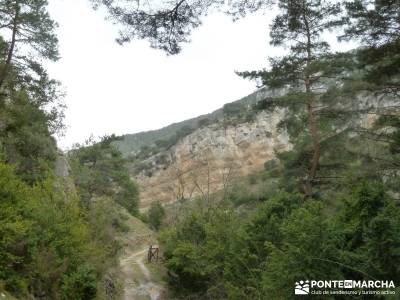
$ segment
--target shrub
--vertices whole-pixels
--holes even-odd
[[[61,298],[64,300],[68,300],[72,299],[77,300],[88,300],[93,299],[96,295],[96,287],[97,283],[95,271],[86,265],[82,265],[73,273],[68,275],[64,278],[61,290],[62,290]]]
[[[148,212],[148,221],[151,228],[155,230],[159,230],[165,216],[165,211],[163,207],[159,201],[157,201],[152,203],[150,208]]]
[[[211,124],[211,120],[208,118],[202,118],[204,119],[200,119],[198,122],[198,127],[205,127]]]
[[[223,111],[224,115],[229,116],[236,116],[242,112],[243,110],[244,109],[242,104],[240,103],[232,102],[234,103],[228,103],[223,106]]]

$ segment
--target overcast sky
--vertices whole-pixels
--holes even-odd
[[[65,123],[68,127],[65,136],[58,139],[60,148],[66,149],[76,142],[82,142],[92,134],[96,136],[114,133],[123,134],[155,129],[218,109],[225,103],[233,101],[247,95],[255,90],[255,84],[237,76],[233,71],[260,69],[267,65],[267,57],[279,54],[279,50],[268,46],[268,27],[271,17],[259,14],[251,16],[234,23],[227,16],[215,13],[206,18],[203,25],[193,32],[191,43],[185,45],[181,54],[174,56],[168,56],[159,50],[151,49],[146,41],[137,41],[121,46],[116,43],[117,28],[110,23],[104,20],[105,14],[101,11],[93,11],[86,0],[50,0],[49,10],[52,17],[59,25],[57,32],[59,40],[61,60],[48,66],[50,74],[61,82],[67,94],[65,101],[67,106]]]

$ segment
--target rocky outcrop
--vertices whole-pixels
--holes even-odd
[[[59,150],[57,152],[57,156],[55,164],[55,172],[56,176],[63,178],[67,178],[69,176],[70,172],[70,167],[67,159],[63,153]]]
[[[71,168],[67,158],[61,150],[57,150],[57,157],[55,163],[55,169],[54,171],[56,176],[55,185],[59,192],[59,193],[63,195],[66,202],[70,201],[73,197],[77,197],[77,192],[71,173]]]
[[[171,202],[181,199],[190,199],[197,196],[207,196],[214,192],[227,190],[235,176],[239,178],[264,168],[265,162],[275,158],[276,152],[290,150],[292,146],[289,141],[288,134],[284,131],[279,131],[277,125],[284,117],[285,110],[276,110],[271,113],[264,111],[257,113],[250,121],[224,116],[207,126],[199,128],[190,134],[181,139],[170,149],[152,156],[141,162],[143,168],[136,168],[133,177],[139,185],[141,190],[141,206],[144,210],[152,201]],[[354,113],[347,115],[352,120],[336,124],[336,132],[342,131],[349,127],[360,128],[370,128],[379,114],[389,109],[393,112],[393,107],[397,105],[398,98],[388,96],[380,97],[370,93],[364,92],[350,98],[342,99],[337,104],[337,109]],[[251,95],[250,100],[246,98],[239,101],[243,109],[261,99],[285,94],[284,90],[261,90]],[[356,130],[352,134],[358,135]]]
[[[152,201],[171,202],[181,199],[190,199],[197,196],[206,196],[216,191],[226,189],[235,177],[240,177],[262,169],[266,161],[274,158],[276,152],[287,150],[291,148],[287,133],[279,132],[276,126],[283,117],[284,110],[279,110],[272,113],[260,112],[250,122],[238,124],[224,125],[220,123],[215,123],[197,130],[182,139],[167,152],[160,153],[149,158],[144,163],[149,167],[134,176],[141,189],[141,207],[146,209]]]

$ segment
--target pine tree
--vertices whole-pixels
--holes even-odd
[[[100,197],[107,196],[112,198],[119,204],[124,207],[132,214],[136,214],[138,210],[138,203],[139,193],[137,185],[131,179],[125,164],[126,162],[119,151],[112,143],[120,139],[114,135],[102,137],[101,142],[95,143],[92,138],[87,141],[85,145],[76,145],[74,149],[69,152],[69,156],[75,184],[78,190],[82,203],[86,207],[90,207],[93,197]]]
[[[381,149],[372,153],[367,153],[370,157],[370,173],[387,178],[386,184],[392,189],[397,191],[399,184],[400,152],[399,147],[400,122],[398,97],[400,96],[400,2],[396,0],[381,1],[375,0],[354,0],[345,2],[346,11],[345,22],[345,33],[339,39],[346,40],[357,40],[362,45],[357,52],[357,61],[358,67],[361,71],[359,90],[367,90],[380,97],[385,97],[391,105],[382,109],[374,109],[371,113],[378,117],[374,127],[363,130],[362,138],[375,149]]]
[[[335,55],[330,52],[329,44],[323,40],[323,33],[330,31],[341,25],[343,21],[339,18],[341,11],[340,4],[328,1],[314,0],[309,1],[297,0],[285,0],[279,2],[280,14],[275,18],[271,27],[271,45],[289,48],[288,54],[284,56],[270,59],[271,68],[267,71],[238,73],[245,77],[260,78],[265,86],[272,88],[282,88],[288,90],[285,96],[266,100],[263,107],[272,109],[279,107],[287,109],[286,123],[280,124],[287,128],[295,145],[291,156],[286,156],[290,161],[288,168],[296,177],[302,177],[302,187],[305,197],[311,197],[313,193],[313,186],[321,180],[318,176],[322,147],[321,143],[333,137],[339,124],[331,124],[337,115],[345,115],[342,110],[335,106],[335,97],[331,96],[329,88],[336,85],[330,78],[344,74],[345,67],[349,60],[348,55]]]
[[[235,19],[243,17],[247,14],[270,7],[274,1],[272,0],[236,0],[230,1],[228,5],[221,1],[217,0],[182,0],[161,2],[154,6],[148,2],[141,2],[121,0],[91,0],[95,8],[102,6],[106,7],[112,20],[122,26],[117,42],[123,44],[130,41],[135,38],[149,40],[151,46],[158,49],[162,49],[169,54],[176,54],[181,51],[182,43],[188,42],[191,33],[193,29],[201,25],[202,21],[202,17],[206,16],[212,8],[221,8]]]
[[[56,25],[51,19],[46,9],[47,5],[47,0],[0,0],[0,27],[4,36],[10,37],[8,41],[3,40],[6,50],[0,58],[0,88],[2,88],[7,78],[11,73],[18,74],[22,77],[22,74],[30,74],[34,73],[40,76],[45,73],[37,59],[45,58],[43,59],[57,60],[58,56],[57,39],[54,32]],[[33,79],[30,75],[28,79]]]
[[[358,40],[363,46],[358,53],[358,60],[361,68],[363,68],[365,73],[363,79],[369,83],[369,89],[386,93],[391,93],[398,96],[400,92],[399,69],[400,71],[400,2],[396,0],[354,0],[345,2],[347,14],[344,20],[346,21],[345,34],[339,38],[343,40]]]

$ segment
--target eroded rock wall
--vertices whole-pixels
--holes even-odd
[[[146,160],[147,164],[151,166],[151,170],[142,171],[134,177],[141,189],[141,206],[144,210],[152,201],[171,202],[184,198],[190,199],[196,196],[205,196],[216,191],[225,189],[235,177],[243,176],[263,168],[265,162],[275,157],[275,153],[280,151],[289,150],[291,147],[287,133],[278,131],[277,125],[282,119],[284,111],[278,110],[272,113],[262,112],[258,113],[252,121],[235,125],[223,126],[220,122],[199,129],[182,139],[168,151],[156,155]]]

